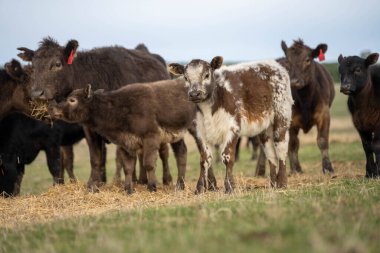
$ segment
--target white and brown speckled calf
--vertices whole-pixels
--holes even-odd
[[[193,60],[185,66],[178,64],[170,64],[169,69],[173,74],[182,75],[186,82],[189,100],[197,104],[198,109],[197,116],[197,133],[209,146],[219,144],[222,151],[222,160],[226,168],[225,185],[226,192],[231,192],[234,187],[234,180],[232,171],[235,158],[235,147],[239,136],[259,136],[270,164],[270,178],[272,187],[287,187],[286,162],[289,137],[288,131],[291,120],[291,110],[293,102],[291,93],[289,77],[287,71],[275,61],[255,62],[221,67],[223,61],[223,57],[214,57],[211,63],[201,60]],[[201,192],[206,188],[207,166],[202,166],[197,186],[197,192]],[[206,147],[208,159],[208,166],[211,166],[212,154],[210,148]]]

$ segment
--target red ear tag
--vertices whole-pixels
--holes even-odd
[[[324,61],[325,60],[325,56],[322,50],[323,49],[320,49],[318,58],[320,62],[321,61]]]
[[[71,50],[71,52],[69,56],[67,61],[68,65],[71,65],[73,60],[73,56],[74,50]]]

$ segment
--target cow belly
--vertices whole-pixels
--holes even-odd
[[[255,136],[261,133],[269,127],[272,121],[272,118],[274,117],[266,117],[259,120],[251,121],[250,122],[247,118],[243,117],[241,120],[241,130],[240,135],[245,136],[251,136],[249,137]]]
[[[165,129],[159,128],[161,144],[162,143],[173,143],[177,142],[182,139],[183,139],[185,134],[187,130],[182,130],[170,131]]]

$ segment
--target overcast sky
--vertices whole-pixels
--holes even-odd
[[[116,44],[131,48],[143,41],[152,52],[160,53],[167,61],[187,61],[195,58],[210,59],[216,55],[222,55],[228,61],[241,61],[277,58],[283,55],[280,45],[281,40],[285,40],[289,46],[293,39],[303,38],[306,44],[313,47],[322,42],[327,43],[329,48],[325,58],[329,61],[335,61],[340,53],[347,55],[358,55],[364,48],[376,52],[380,52],[380,0],[320,0],[316,1],[300,0],[236,0],[232,1],[216,0],[175,0],[141,0],[127,1],[108,0],[104,1],[44,0],[0,0],[0,65],[17,55],[16,47],[25,46],[35,50],[41,38],[49,35],[55,38],[62,44],[73,38],[78,39],[81,49],[85,49]]]

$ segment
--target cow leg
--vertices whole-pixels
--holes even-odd
[[[139,165],[140,170],[138,183],[140,184],[144,184],[144,185],[148,183],[147,173],[143,165],[143,153],[138,153]]]
[[[193,137],[196,143],[198,150],[200,154],[200,175],[197,184],[195,194],[199,194],[204,192],[206,188],[211,191],[217,190],[217,184],[215,176],[213,172],[212,163],[212,151],[207,145],[198,135],[195,129],[195,125],[189,129],[188,130],[189,132]]]
[[[21,185],[24,174],[25,168],[25,164],[22,163],[17,165],[17,176],[16,180],[14,184],[13,196],[18,196],[20,193],[21,189]]]
[[[330,173],[334,172],[329,156],[329,151],[328,153],[329,145],[329,138],[330,118],[329,109],[326,109],[323,119],[318,121],[317,124],[317,128],[318,132],[317,139],[318,146],[322,154],[322,169],[323,173],[326,173],[326,171]]]
[[[61,178],[64,179],[64,170],[66,170],[70,179],[70,183],[71,181],[72,183],[77,181],[73,171],[73,161],[74,159],[73,146],[62,146],[60,147],[61,161]]]
[[[133,187],[133,170],[135,170],[136,160],[136,155],[135,153],[131,153],[127,151],[120,147],[118,147],[118,154],[120,158],[121,163],[122,163],[121,167],[124,169],[125,181],[124,189],[128,194],[132,194],[134,190]]]
[[[162,162],[163,172],[163,184],[166,185],[170,185],[172,182],[172,176],[170,172],[169,164],[168,160],[169,156],[169,149],[167,144],[165,143],[164,143],[160,145],[159,154],[159,156]]]
[[[101,149],[102,153],[101,160],[101,179],[103,183],[106,183],[107,179],[106,176],[106,172],[107,152],[106,143],[102,137],[102,144]]]
[[[265,177],[266,163],[266,159],[264,151],[262,147],[260,147],[259,152],[259,156],[257,162],[255,174],[256,177]]]
[[[178,177],[176,187],[179,190],[184,190],[185,188],[185,176],[187,161],[187,148],[185,143],[183,139],[179,141],[171,144],[175,157],[177,165],[178,171]]]
[[[272,187],[276,186],[277,177],[276,168],[278,165],[278,161],[277,157],[275,153],[274,145],[273,144],[272,131],[267,130],[259,135],[260,140],[265,156],[269,163],[270,171],[270,182]]]
[[[236,144],[239,138],[238,135],[235,135],[230,142],[224,145],[226,147],[223,149],[222,156],[222,161],[225,166],[226,172],[224,184],[225,186],[225,193],[232,193],[232,192],[235,187],[235,183],[233,175],[233,167],[235,160],[235,158]]]
[[[287,188],[286,160],[288,155],[289,137],[289,133],[288,129],[289,125],[284,124],[284,120],[281,118],[275,117],[274,121],[273,132],[273,137],[274,147],[278,161],[278,171],[276,181],[276,186],[279,188]]]
[[[157,191],[157,181],[155,173],[158,154],[158,153],[160,146],[160,140],[159,136],[155,135],[149,135],[151,136],[146,136],[143,141],[143,166],[147,173],[148,182],[147,187],[149,191]]]
[[[98,134],[86,127],[83,127],[85,135],[86,140],[89,148],[90,156],[91,168],[91,172],[90,177],[87,184],[88,188],[93,191],[97,191],[97,188],[104,183],[105,175],[106,171],[103,165],[105,160],[104,153],[105,146],[104,141]]]
[[[124,171],[123,164],[123,156],[124,156],[123,152],[124,152],[120,146],[117,146],[116,153],[115,164],[116,162],[116,169],[113,181],[114,185],[115,183],[116,185],[121,183],[121,172],[122,168]],[[135,169],[132,173],[132,182],[133,180],[133,174],[135,173]]]
[[[251,143],[253,149],[252,152],[251,160],[255,160],[259,157],[258,156],[257,154],[260,149],[260,144],[258,138],[258,137],[254,136],[256,137],[249,137],[248,142],[249,143]]]
[[[290,163],[291,171],[292,175],[294,173],[302,173],[302,169],[300,164],[298,156],[299,148],[299,137],[298,139],[299,128],[297,128],[291,127],[289,130],[289,155],[288,153]]]
[[[57,145],[57,147],[52,147],[45,149],[48,167],[50,172],[53,177],[53,184],[63,184],[63,178],[60,177],[61,171],[61,162],[60,153],[60,149]]]
[[[374,137],[372,143],[372,149],[375,155],[376,163],[372,171],[372,177],[379,177],[380,175],[380,132],[379,130],[374,133]]]
[[[239,137],[236,144],[235,157],[235,161],[238,161],[239,160],[240,146],[241,141],[241,137]]]
[[[363,147],[366,157],[366,173],[365,177],[369,178],[373,178],[376,166],[374,159],[374,156],[372,148],[372,134],[371,132],[359,131],[359,135],[360,135]]]

